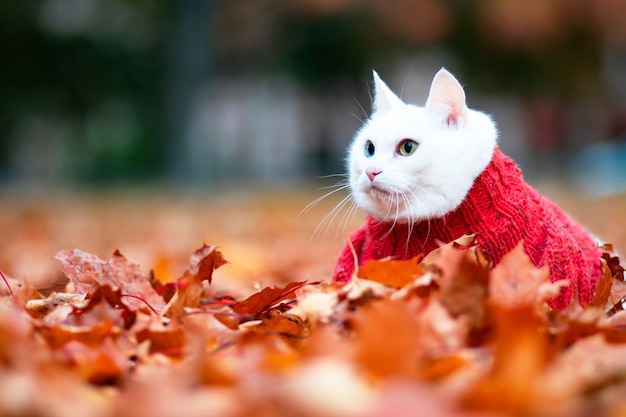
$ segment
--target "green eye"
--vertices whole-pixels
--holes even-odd
[[[400,142],[398,149],[399,154],[403,156],[408,156],[412,154],[417,150],[418,144],[416,141],[409,139],[405,139]]]

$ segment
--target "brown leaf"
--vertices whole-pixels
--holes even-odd
[[[102,344],[105,339],[110,337],[115,338],[119,335],[120,329],[114,325],[111,320],[105,320],[91,326],[55,326],[41,325],[37,326],[37,330],[44,338],[52,349],[56,349],[72,341],[78,341],[89,347],[96,348]]]
[[[96,256],[76,249],[59,252],[54,257],[61,262],[64,275],[70,279],[74,286],[74,292],[90,294],[94,293],[99,286],[109,286],[116,289],[120,289],[122,293],[134,295],[146,301],[145,302],[135,299],[126,300],[128,305],[134,309],[146,309],[146,302],[150,305],[152,309],[161,310],[165,304],[163,298],[157,294],[150,284],[149,280],[144,277],[139,266],[128,261],[117,249],[108,262],[101,259]]]
[[[173,322],[166,326],[159,319],[152,319],[148,325],[142,329],[135,332],[138,343],[142,343],[146,341],[150,342],[149,354],[160,353],[170,356],[177,357],[182,355],[187,344],[187,338],[184,331],[180,326]]]
[[[601,279],[598,283],[595,290],[594,296],[590,303],[584,307],[586,308],[605,308],[608,302],[611,293],[613,278],[611,271],[609,268],[605,259],[600,259],[602,266],[603,275]]]
[[[44,299],[30,299],[25,305],[26,310],[33,316],[40,318],[46,315],[56,308],[62,305],[72,305],[72,303],[78,302],[84,304],[86,294],[60,293],[54,292]]]
[[[604,249],[601,255],[604,260],[606,261],[607,265],[611,272],[612,276],[616,277],[618,280],[623,281],[624,279],[624,272],[625,270],[623,266],[621,265],[619,257],[614,254],[611,247],[610,249],[602,248]]]
[[[55,351],[55,355],[62,361],[76,369],[83,379],[95,384],[110,384],[118,380],[125,375],[131,365],[126,357],[110,338],[105,338],[101,345],[90,347],[78,341],[70,341]]]
[[[207,246],[206,244],[191,255],[188,268],[180,278],[176,282],[176,292],[163,310],[162,314],[167,317],[178,317],[184,314],[185,307],[200,307],[205,290],[202,282],[206,280],[209,284],[211,284],[213,271],[228,262],[218,250],[216,246]]]
[[[295,291],[300,288],[308,284],[307,280],[300,282],[292,282],[282,288],[275,286],[273,288],[267,287],[260,292],[254,294],[239,303],[233,307],[233,311],[241,315],[248,315],[256,317],[261,313],[271,308],[282,301],[293,298],[295,298]]]
[[[443,248],[450,246],[454,247],[458,249],[467,249],[476,245],[475,234],[469,235],[464,235],[451,242],[444,244],[440,244],[440,247],[432,251],[424,257],[420,263],[421,266],[425,267],[430,266],[436,263],[439,259],[442,253]]]
[[[212,280],[213,271],[226,264],[229,263],[224,257],[222,253],[217,250],[217,246],[209,246],[204,244],[201,248],[195,251],[190,258],[190,263],[188,271],[198,278],[197,279],[201,281],[206,280],[211,284]]]
[[[400,288],[411,282],[424,272],[419,264],[419,257],[406,260],[393,260],[389,258],[378,260],[369,260],[362,266],[358,270],[357,275],[359,278],[374,281],[396,288]]]
[[[479,261],[481,254],[476,246],[462,249],[455,242],[439,247],[439,255],[435,263],[441,271],[439,283],[441,289],[440,302],[446,307],[453,317],[466,316],[471,328],[479,328],[483,326],[485,319],[485,305],[490,271],[489,266]]]
[[[305,322],[300,317],[289,314],[282,314],[279,310],[273,309],[260,315],[261,323],[253,328],[255,331],[267,334],[275,334],[289,338],[301,339],[309,335],[309,329]]]
[[[615,344],[607,342],[601,333],[593,336],[580,340],[556,359],[545,379],[546,388],[554,391],[560,395],[565,397],[592,391],[600,388],[605,384],[610,384],[617,380],[623,381],[626,374],[626,343]]]
[[[541,400],[541,393],[537,391],[537,384],[541,380],[548,358],[548,353],[546,337],[541,331],[539,322],[534,313],[534,305],[522,304],[514,308],[497,308],[494,314],[496,330],[493,366],[489,373],[475,382],[465,394],[464,403],[473,408],[488,410],[495,410],[516,415],[528,415]]]
[[[526,306],[538,307],[546,300],[541,296],[548,293],[541,287],[551,285],[548,267],[539,268],[535,267],[529,257],[524,253],[522,242],[517,247],[504,256],[500,262],[493,270],[491,276],[490,287],[491,301],[495,304],[503,308],[516,308]]]

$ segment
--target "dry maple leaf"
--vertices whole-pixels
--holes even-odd
[[[363,266],[359,267],[357,274],[358,278],[374,281],[396,288],[400,288],[407,285],[424,272],[419,264],[419,257],[406,260],[394,260],[388,258],[377,260],[368,260]]]
[[[385,299],[368,304],[356,312],[351,320],[355,335],[356,360],[369,374],[378,378],[384,378],[394,375],[410,376],[415,374],[418,357],[420,339],[418,320],[412,307],[405,300],[392,300]]]
[[[551,283],[548,267],[537,268],[523,250],[523,244],[519,243],[512,251],[505,255],[497,266],[492,270],[489,288],[492,302],[503,308],[516,308],[526,306],[541,308],[548,297],[556,295],[551,289],[567,285],[568,281]]]
[[[149,354],[160,353],[169,356],[177,357],[182,355],[187,344],[187,337],[184,330],[174,321],[165,325],[160,319],[152,318],[148,325],[139,330],[135,330],[135,336],[139,344],[149,340]]]
[[[76,249],[58,252],[55,258],[61,262],[64,275],[74,284],[74,292],[81,294],[93,294],[99,286],[109,286],[113,288],[120,289],[123,294],[128,294],[139,298],[125,300],[126,304],[135,309],[146,308],[146,303],[154,310],[161,310],[165,304],[164,300],[152,287],[148,279],[143,275],[139,266],[128,261],[117,249],[109,261],[104,261],[96,256]]]
[[[130,362],[113,341],[109,338],[105,338],[101,345],[90,347],[80,342],[74,340],[67,343],[55,351],[56,358],[72,368],[75,368],[81,377],[92,383],[99,384],[111,384],[126,374],[130,368]]]
[[[485,376],[474,382],[465,395],[464,403],[472,408],[487,410],[495,410],[516,415],[525,415],[543,401],[542,394],[537,388],[539,382],[543,376],[544,370],[548,361],[548,350],[546,335],[542,333],[540,323],[534,313],[534,305],[521,304],[511,308],[495,308],[495,343],[493,363],[491,370]]]
[[[186,307],[197,308],[201,306],[201,300],[205,290],[203,285],[203,281],[212,282],[212,277],[214,270],[228,263],[221,252],[217,250],[217,246],[209,246],[205,244],[191,255],[188,268],[184,273],[176,282],[176,292],[163,310],[162,314],[167,317],[182,316]]]
[[[593,298],[589,304],[584,307],[586,308],[605,308],[609,302],[609,298],[611,294],[611,290],[613,282],[613,276],[609,267],[605,259],[601,258],[601,268],[603,272],[602,278],[600,280],[597,284]]]
[[[246,299],[233,306],[232,308],[235,313],[242,315],[247,315],[252,317],[256,317],[281,302],[290,299],[295,298],[295,291],[308,284],[313,284],[306,281],[301,282],[292,282],[283,287],[279,287],[275,286],[271,288],[267,287],[261,291],[252,295]]]
[[[480,261],[485,258],[474,244],[468,240],[473,236],[468,236],[460,241],[467,245],[462,246],[456,241],[442,246],[438,249],[438,255],[432,262],[441,272],[438,282],[440,287],[439,301],[446,307],[453,317],[465,316],[471,328],[477,329],[483,326],[486,314],[485,307],[490,272],[488,263]]]
[[[211,284],[212,280],[213,271],[226,264],[229,263],[224,257],[222,253],[217,250],[218,246],[209,246],[205,244],[191,255],[189,267],[188,271],[195,276],[201,281],[206,280]]]

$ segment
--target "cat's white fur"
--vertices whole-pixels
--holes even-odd
[[[476,178],[490,162],[497,138],[497,132],[494,122],[484,113],[467,108],[463,88],[450,72],[442,68],[434,77],[426,104],[422,107],[405,103],[393,93],[374,70],[373,75],[375,84],[373,113],[357,133],[349,150],[347,159],[352,196],[358,207],[377,220],[402,223],[412,223],[427,219],[441,217],[457,208],[466,196]],[[419,144],[415,152],[403,157],[398,151],[399,143],[404,139],[412,139]],[[370,158],[365,155],[365,147],[368,140],[374,144],[375,152]],[[371,181],[367,174],[367,170],[378,172]]]

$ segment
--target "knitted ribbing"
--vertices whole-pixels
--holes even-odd
[[[593,297],[596,285],[601,276],[600,253],[596,243],[589,233],[560,210],[557,206],[524,182],[520,169],[496,147],[491,162],[477,178],[464,200],[457,209],[440,218],[423,221],[410,225],[379,222],[370,217],[349,238],[357,254],[359,267],[367,260],[389,257],[396,259],[407,259],[420,255],[424,256],[439,246],[438,242],[449,242],[465,234],[475,234],[479,248],[493,259],[495,265],[522,240],[524,250],[536,266],[548,264],[552,281],[570,279],[572,285],[562,288],[560,294],[549,303],[552,308],[563,309],[567,306],[575,289],[582,304],[590,302]],[[346,281],[351,278],[354,261],[350,245],[346,244],[340,254],[332,277],[336,281]]]

